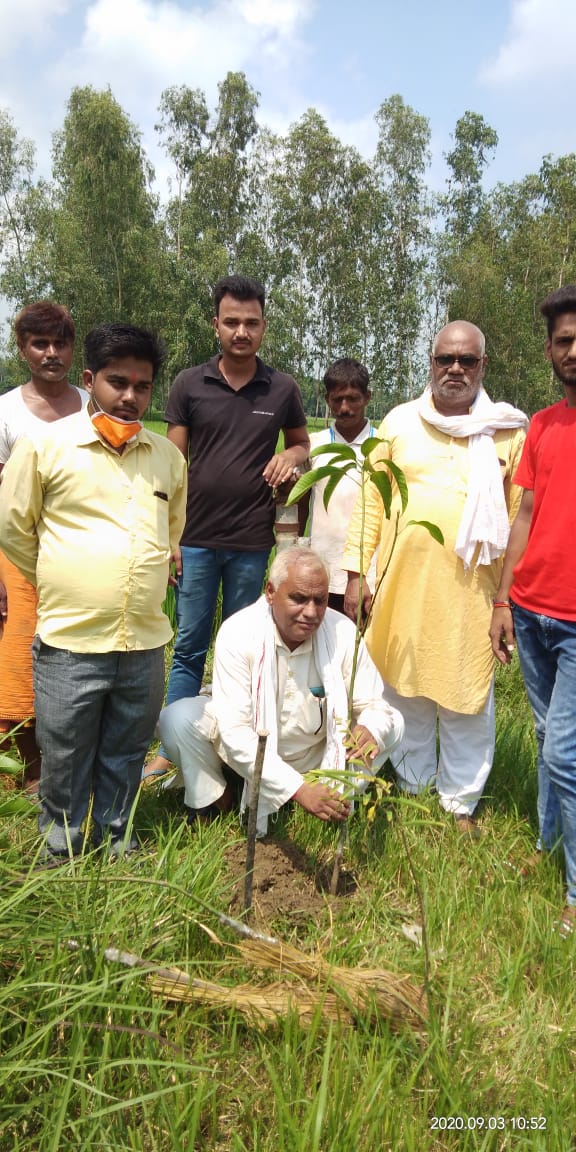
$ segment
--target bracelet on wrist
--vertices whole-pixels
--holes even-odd
[[[497,600],[496,598],[492,598],[492,604],[493,608],[510,608],[511,606],[509,600]]]

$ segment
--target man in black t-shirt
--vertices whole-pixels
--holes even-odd
[[[274,514],[273,489],[291,478],[294,470],[308,458],[309,442],[301,397],[295,379],[264,364],[257,355],[265,332],[264,288],[258,281],[242,276],[228,276],[217,283],[214,290],[215,314],[213,324],[222,352],[204,364],[181,372],[172,385],[167,406],[168,436],[189,462],[187,516],[180,549],[174,558],[177,576],[177,633],[166,704],[199,694],[213,624],[218,588],[222,582],[223,620],[256,600],[260,596],[270,550],[274,543]],[[147,767],[146,776],[159,776],[169,765],[161,750],[159,756]],[[275,453],[279,431],[284,431],[284,452]]]

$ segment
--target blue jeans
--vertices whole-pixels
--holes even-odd
[[[177,634],[174,648],[173,661],[168,685],[166,705],[186,697],[196,697],[200,692],[206,657],[211,638],[218,590],[222,582],[222,619],[226,618],[257,600],[261,593],[269,555],[269,551],[250,552],[187,547],[182,546],[182,574],[178,582],[176,597]]]
[[[576,622],[560,620],[532,612],[513,604],[512,609],[520,663],[528,697],[534,714],[538,751],[538,812],[541,842],[547,850],[554,848],[561,835],[564,849],[569,904],[576,905]]]
[[[121,848],[140,783],[143,763],[161,709],[164,685],[164,648],[91,654],[78,653],[45,645],[36,635],[32,646],[35,698],[36,732],[42,756],[39,792],[41,809],[38,822],[49,852],[57,855],[81,852],[84,841],[83,825],[93,796],[94,843],[98,844],[108,834],[114,851]]]

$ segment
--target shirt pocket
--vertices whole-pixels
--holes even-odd
[[[165,481],[155,479],[150,483],[138,485],[134,494],[137,508],[136,522],[143,548],[149,551],[169,553],[169,497]]]

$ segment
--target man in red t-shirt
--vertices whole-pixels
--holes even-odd
[[[576,285],[560,288],[545,299],[540,309],[547,322],[546,355],[565,391],[564,399],[533,416],[514,482],[524,489],[520,508],[511,531],[498,591],[495,596],[490,634],[495,655],[504,664],[509,663],[516,639],[526,690],[534,713],[538,748],[538,809],[540,832],[539,847],[550,851],[561,838],[564,847],[567,883],[567,902],[559,927],[564,936],[576,930],[576,570],[572,549],[576,535]]]

